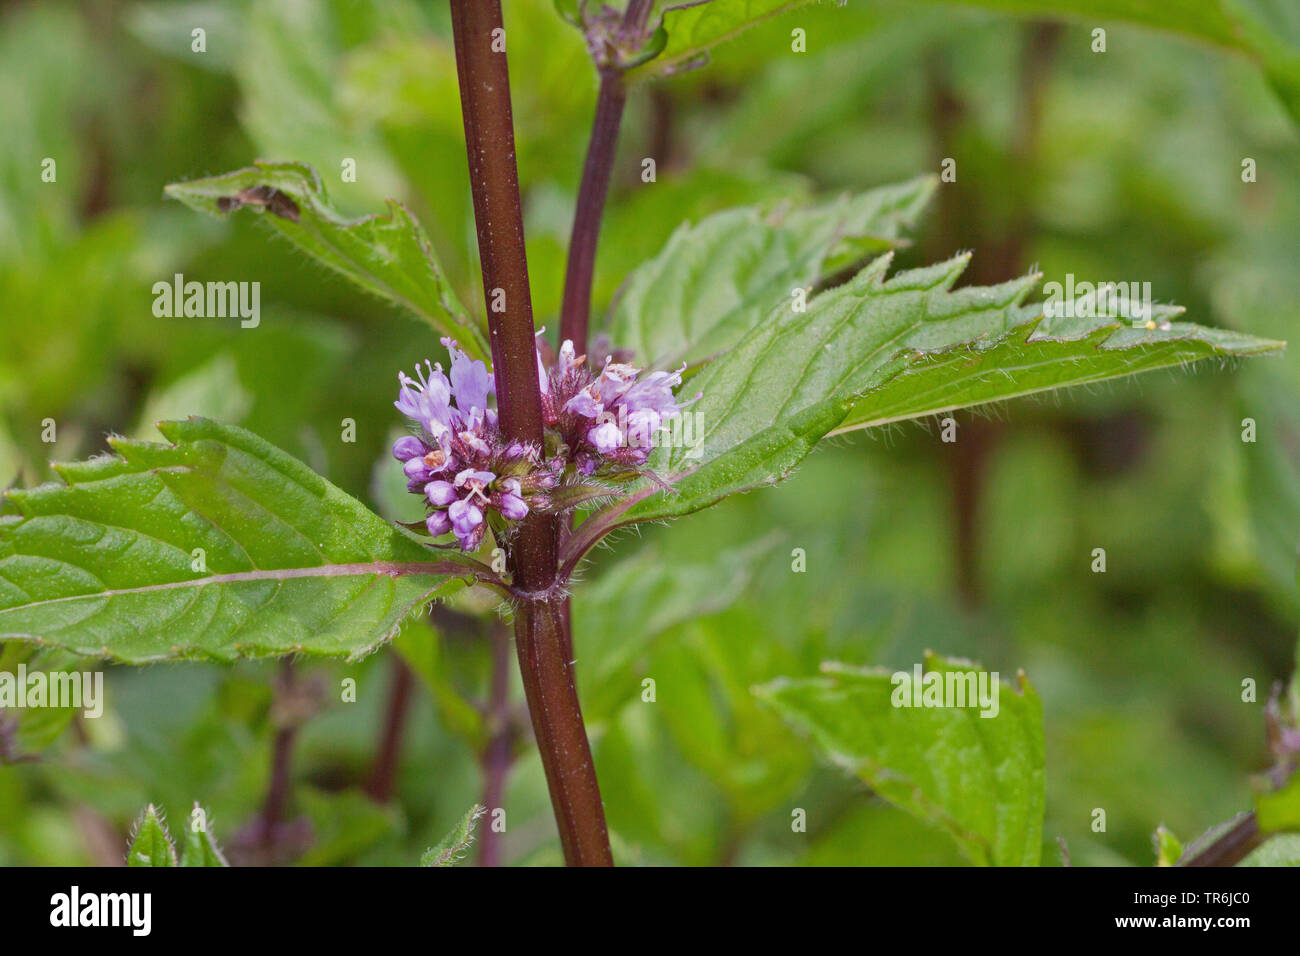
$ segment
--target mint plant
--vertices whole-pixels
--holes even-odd
[[[1277,352],[1283,343],[1183,321],[1175,306],[1097,312],[1085,294],[1058,311],[1035,297],[1041,274],[1009,275],[996,285],[960,285],[972,253],[918,268],[894,269],[894,258],[943,184],[932,174],[850,195],[747,206],[681,224],[662,249],[629,272],[608,315],[592,315],[597,246],[628,89],[701,64],[711,48],[757,22],[803,3],[629,1],[623,9],[577,0],[556,0],[557,13],[583,33],[600,85],[567,253],[558,330],[537,328],[525,246],[507,49],[530,38],[504,32],[499,0],[450,0],[482,289],[481,307],[461,301],[423,226],[401,202],[366,218],[347,218],[331,204],[320,174],[300,161],[262,161],[228,174],[170,184],[166,195],[211,217],[253,216],[319,264],[429,326],[426,352],[392,357],[394,425],[404,428],[388,465],[425,513],[419,522],[389,522],[304,463],[241,427],[201,418],[158,423],[166,444],[113,436],[110,455],[54,466],[62,481],[6,492],[0,516],[0,640],[125,663],[305,656],[360,660],[466,591],[490,598],[456,606],[484,636],[498,617],[510,622],[533,738],[539,751],[566,862],[602,866],[615,860],[578,691],[572,598],[588,555],[622,530],[692,515],[727,498],[790,479],[810,452],[834,436],[1163,368]],[[888,675],[828,664],[821,676],[763,683],[753,697],[885,799],[949,835],[970,862],[1033,866],[1041,861],[1045,763],[1041,701],[1027,677],[1000,684],[998,713],[891,707]],[[131,863],[176,864],[171,836],[151,805],[129,849]],[[445,866],[465,856],[491,802],[472,808],[422,863]],[[1221,36],[1264,58],[1272,78],[1294,97],[1292,64],[1255,30]],[[1264,804],[1269,833],[1295,825],[1290,769],[1277,777]],[[498,683],[494,731],[474,731],[499,757],[510,703]],[[179,859],[223,866],[224,856],[203,830]],[[932,655],[926,673],[989,676],[979,665]],[[1217,22],[1188,19],[1184,32],[1218,31]],[[672,575],[676,569],[633,567],[628,576]],[[610,627],[602,642],[639,639]]]

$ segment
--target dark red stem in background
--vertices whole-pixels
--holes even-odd
[[[600,84],[592,133],[585,162],[571,234],[561,313],[560,339],[572,340],[580,355],[586,351],[595,258],[601,220],[611,178],[614,155],[626,97],[621,71],[614,67],[600,69]]]
[[[508,69],[500,0],[451,0],[450,4],[470,174],[501,425],[507,438],[541,445],[543,433],[532,315],[516,164]],[[566,861],[571,865],[612,865],[602,803],[566,648],[557,583],[557,526],[552,519],[534,514],[523,521],[510,544],[509,562],[516,589],[525,594],[515,611],[516,648],[529,709],[546,776]],[[492,312],[495,288],[505,290],[505,312]]]
[[[572,340],[578,355],[587,353],[594,267],[600,228],[612,174],[618,137],[626,98],[626,89],[622,71],[612,59],[598,69],[600,81],[595,114],[576,205],[569,247],[561,315],[560,340]],[[620,40],[638,40],[643,37],[654,0],[630,0],[620,25]],[[571,600],[566,596],[561,609],[562,647],[566,660],[573,661]],[[558,518],[555,522],[557,536],[563,539],[569,530],[567,521]],[[614,51],[605,51],[611,58]]]
[[[366,787],[367,794],[379,804],[390,802],[394,791],[406,721],[414,685],[414,673],[404,660],[394,654],[390,656],[392,664],[392,682],[379,750]]]
[[[288,719],[276,730],[273,745],[271,773],[267,792],[260,819],[259,840],[262,846],[268,848],[274,846],[276,829],[285,815],[291,786],[291,759],[298,726],[298,719]],[[287,657],[280,662],[280,673],[276,691],[277,695],[289,696],[294,689],[295,677],[292,660]]]
[[[569,248],[561,316],[560,338],[572,340],[579,355],[586,352],[595,259],[600,227],[609,188],[626,96],[622,69],[612,61],[599,68],[600,83],[593,126],[578,194]],[[630,0],[621,25],[621,36],[630,40],[642,35],[654,0]]]

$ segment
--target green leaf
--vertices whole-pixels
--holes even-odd
[[[185,841],[181,852],[180,867],[228,867],[229,864],[209,832],[206,825],[207,815],[196,802],[193,809],[201,814],[202,824],[193,818],[186,830]]]
[[[153,434],[153,422],[194,414],[229,422],[239,422],[247,415],[253,398],[241,383],[236,362],[229,354],[222,353],[173,382],[149,395],[134,434],[143,437]]]
[[[1300,7],[1289,0],[1222,0],[1223,9],[1233,22],[1236,34],[1244,47],[1261,61],[1268,81],[1294,120],[1300,124]]]
[[[891,256],[877,258],[848,282],[813,299],[801,314],[782,304],[741,343],[690,380],[703,396],[689,411],[680,440],[658,448],[649,465],[674,485],[676,493],[657,493],[629,509],[623,523],[689,514],[729,495],[783,480],[826,434],[921,415],[1218,356],[1255,354],[1280,348],[1282,343],[1181,323],[1162,328],[1132,328],[1117,318],[1045,320],[1043,307],[1021,303],[1040,278],[1034,274],[996,286],[950,290],[969,262],[969,254],[884,279]]]
[[[754,684],[797,668],[797,661],[782,642],[791,636],[772,634],[764,616],[740,605],[722,615],[688,625],[657,643],[646,673],[657,676],[659,699],[673,703],[656,710],[686,760],[703,772],[725,797],[730,826],[741,832],[786,801],[805,784],[812,757],[804,742],[791,735],[779,716],[762,705],[753,694]]]
[[[489,736],[483,713],[460,692],[450,678],[448,663],[443,657],[442,636],[432,627],[427,618],[420,618],[410,623],[392,642],[393,649],[421,679],[430,692],[435,710],[444,726],[453,731],[477,751],[485,747]]]
[[[1022,673],[1017,688],[1001,683],[996,716],[984,717],[978,707],[896,707],[891,698],[902,693],[887,671],[823,664],[824,678],[779,679],[754,691],[797,729],[809,735],[835,763],[857,775],[886,800],[949,833],[967,858],[978,864],[1035,865],[1039,864],[1044,806],[1044,746],[1041,701]],[[985,674],[976,665],[927,654],[924,671],[939,674]]]
[[[310,867],[323,867],[363,863],[366,854],[384,842],[402,834],[405,823],[401,809],[394,805],[380,806],[358,790],[326,792],[313,787],[305,787],[298,791],[297,797],[310,824],[312,836],[311,845],[299,860],[298,865]]]
[[[154,806],[150,803],[135,824],[127,856],[127,865],[131,867],[173,867],[177,865],[175,850],[164,823]]]
[[[555,10],[560,17],[570,24],[581,27],[582,23],[581,10],[582,4],[581,0],[553,0]]]
[[[808,851],[797,863],[802,866],[835,867],[860,867],[868,860],[872,866],[893,866],[904,867],[933,866],[954,867],[963,865],[963,859],[947,836],[883,802],[868,802],[839,813],[827,829],[817,828]]]
[[[664,51],[631,76],[639,77],[668,74],[684,68],[690,68],[706,61],[708,50],[736,36],[766,19],[808,4],[814,0],[711,0],[707,3],[665,11],[662,24],[668,35]]]
[[[1255,797],[1255,808],[1259,827],[1262,832],[1269,833],[1284,831],[1300,831],[1300,774],[1295,774],[1279,789],[1258,792]]]
[[[694,364],[732,346],[780,303],[789,301],[795,288],[809,289],[827,271],[895,245],[902,230],[915,224],[937,186],[936,176],[922,176],[910,181],[833,199],[799,209],[746,207],[713,214],[697,224],[683,223],[672,235],[661,251],[628,275],[611,312],[608,329],[614,347],[631,350],[639,365],[663,368],[685,361]]]
[[[1168,328],[1133,328],[1113,318],[1094,320],[1042,320],[1032,327],[1015,330],[996,343],[978,341],[943,353],[918,355],[903,373],[856,401],[835,434],[1076,385],[1095,383],[1151,370],[1185,365],[1205,358],[1260,354],[1280,349],[1284,343],[1183,322],[1167,322]],[[1152,315],[1167,321],[1183,310],[1156,306]]]
[[[55,466],[63,481],[7,493],[20,514],[0,516],[0,640],[23,640],[131,663],[180,658],[221,660],[302,652],[358,658],[389,639],[408,613],[474,571],[465,557],[439,557],[290,456],[244,430],[203,419],[159,424],[171,446],[113,438],[118,455]]]
[[[29,706],[13,711],[0,706],[0,767],[7,762],[22,761],[42,752],[60,738],[76,717],[89,709],[89,701],[83,698],[81,706],[52,706],[48,699],[45,706]],[[79,657],[57,650],[42,650],[29,644],[0,644],[0,677],[16,675],[19,664],[24,664],[29,674],[39,671],[51,675],[79,670]],[[104,703],[102,695],[95,704],[102,709]]]
[[[481,359],[490,353],[481,330],[457,298],[436,259],[430,240],[411,212],[401,203],[389,199],[387,214],[345,219],[329,203],[320,177],[310,165],[292,162],[272,163],[259,161],[253,166],[215,177],[167,185],[166,193],[198,211],[221,216],[240,208],[252,210],[305,252],[369,292],[407,308],[441,333],[456,337],[466,351]],[[244,192],[264,188],[259,194]],[[252,201],[239,200],[241,193]]]
[[[580,697],[589,724],[610,716],[628,702],[639,699],[642,675],[634,667],[659,635],[727,608],[740,596],[750,579],[752,566],[771,545],[771,539],[721,552],[706,562],[667,561],[662,548],[651,544],[580,588],[574,596],[575,648],[581,664],[578,669]]]
[[[437,845],[429,849],[422,855],[420,863],[421,867],[442,867],[451,866],[463,859],[473,841],[476,821],[486,812],[484,807],[476,804],[471,808]]]
[[[1098,20],[1126,22],[1176,33],[1244,53],[1261,64],[1267,77],[1293,117],[1300,121],[1300,8],[1288,0],[1179,0],[1178,4],[1158,0],[930,0],[945,5],[958,4],[1026,17],[1067,19],[1095,26]],[[706,62],[708,50],[768,18],[805,6],[813,0],[713,0],[704,4],[666,12],[663,25],[669,35],[663,54],[630,75],[637,77],[663,75]]]
[[[1182,855],[1184,848],[1182,842],[1166,827],[1160,825],[1155,832],[1153,838],[1156,854],[1156,867],[1173,867]]]
[[[1272,837],[1236,865],[1244,867],[1300,867],[1300,834],[1283,834]]]
[[[1242,52],[1258,62],[1294,120],[1300,121],[1300,8],[1291,0],[1180,0],[1175,4],[1164,0],[930,0],[945,4],[954,2],[996,11],[1035,17],[1064,18],[1096,26],[1098,20],[1126,22],[1176,33]]]

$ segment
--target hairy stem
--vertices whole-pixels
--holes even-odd
[[[515,637],[522,678],[566,860],[570,865],[613,865],[600,794],[579,706],[570,662],[564,651],[562,609],[560,601],[534,602],[527,611],[516,616]]]
[[[1199,846],[1200,841],[1189,846],[1176,864],[1180,867],[1226,867],[1235,866],[1263,842],[1263,836],[1260,832],[1255,814],[1249,811],[1240,815],[1211,841]]]
[[[543,428],[515,151],[508,68],[499,0],[451,0],[450,4],[471,181],[501,427],[507,438],[542,446]],[[510,542],[509,564],[520,600],[514,617],[517,651],[531,718],[545,770],[566,861],[571,865],[611,865],[612,861],[597,780],[565,645],[557,580],[558,527],[552,518],[530,513]],[[496,289],[504,293],[505,311],[495,311]]]
[[[543,435],[532,312],[517,173],[508,69],[499,0],[450,0],[462,108],[485,300],[488,305],[489,331],[501,427],[507,437],[541,446]]]

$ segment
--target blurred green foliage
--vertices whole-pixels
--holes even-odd
[[[836,440],[809,459],[795,478],[597,553],[575,600],[576,660],[617,857],[623,863],[962,863],[951,840],[889,806],[831,763],[750,692],[777,677],[813,678],[824,660],[908,670],[929,649],[1029,676],[1042,699],[1047,793],[1043,860],[1063,836],[1075,864],[1155,863],[1151,836],[1160,824],[1187,840],[1250,805],[1249,775],[1266,764],[1262,706],[1271,685],[1291,673],[1300,613],[1294,554],[1300,535],[1300,352],[1236,367],[1199,367],[962,415],[956,445],[914,424]],[[195,3],[45,2],[0,7],[0,485],[48,480],[48,463],[102,452],[109,432],[145,437],[158,417],[202,413],[247,426],[389,515],[395,373],[436,349],[429,331],[314,265],[250,216],[211,222],[163,199],[163,185],[267,160],[309,161],[328,179],[331,199],[352,216],[380,210],[386,197],[408,202],[428,231],[461,301],[482,313],[454,60],[444,5],[402,0]],[[837,194],[958,165],[898,263],[909,267],[974,248],[970,283],[1009,279],[1035,264],[1049,277],[1147,281],[1199,321],[1284,340],[1300,329],[1300,167],[1296,129],[1265,74],[1245,55],[1110,20],[1107,53],[1092,53],[1088,16],[1058,26],[955,6],[856,3],[805,6],[716,49],[707,68],[636,85],[631,95],[597,262],[595,304],[603,312],[631,268],[655,253],[679,224],[734,205]],[[40,759],[0,767],[0,864],[122,862],[130,825],[144,806],[208,808],[235,863],[239,831],[261,812],[278,728],[273,663],[108,669],[108,712],[98,720],[1,715],[0,733]],[[413,864],[482,798],[479,752],[492,649],[484,635],[415,623],[397,643],[417,674],[392,800],[383,806],[365,796],[399,658],[390,650],[359,663],[300,667],[323,691],[297,733],[290,808],[311,834],[296,859],[309,864]],[[509,0],[505,12],[537,321],[555,331],[568,233],[596,89],[582,39],[545,0]],[[255,332],[218,319],[154,319],[150,286],[179,272],[194,280],[260,280],[264,318]],[[508,863],[559,861],[539,759],[517,741],[502,854]],[[657,157],[657,183],[640,182],[641,157]],[[791,26],[806,29],[808,53],[791,53]],[[807,833],[791,832],[791,809],[807,811]],[[193,27],[205,27],[207,53],[191,52]],[[42,158],[57,160],[57,182],[41,181]],[[344,159],[356,160],[356,183],[338,181]],[[1093,548],[1106,549],[1106,573],[1091,572]],[[1242,183],[1243,159],[1255,160],[1258,182]],[[356,442],[340,441],[343,418],[356,421]],[[804,549],[807,572],[791,571],[794,548]],[[356,703],[340,699],[346,678],[356,680]]]

